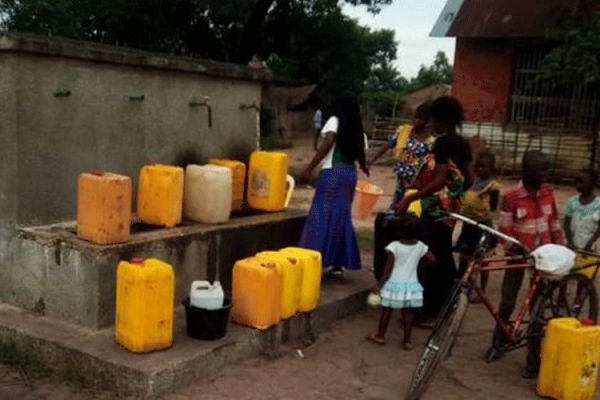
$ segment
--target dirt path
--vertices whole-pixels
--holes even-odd
[[[254,360],[227,369],[206,383],[199,383],[166,397],[170,400],[184,400],[202,398],[214,400],[258,400],[277,399],[302,400],[313,399],[378,400],[402,398],[429,331],[415,329],[415,350],[408,352],[401,350],[401,328],[397,316],[393,317],[385,347],[376,346],[365,340],[366,335],[375,329],[377,321],[377,311],[371,310],[336,324],[329,333],[322,335],[314,346],[303,350],[303,358],[291,347],[285,356],[274,361]],[[522,350],[508,355],[499,362],[489,365],[484,362],[482,356],[489,343],[492,326],[491,319],[480,305],[472,305],[469,311],[451,359],[439,372],[424,399],[535,399],[535,383],[520,379],[519,372],[525,357]],[[498,279],[493,279],[492,288],[495,292],[498,288]]]

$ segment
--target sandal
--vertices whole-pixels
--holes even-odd
[[[385,345],[385,340],[377,335],[376,333],[373,333],[369,335],[366,339],[374,343],[382,346]]]
[[[409,351],[413,350],[414,347],[413,347],[412,343],[408,342],[404,342],[402,347],[405,351]]]
[[[329,276],[333,278],[342,278],[343,276],[343,270],[340,268],[334,268],[329,272]]]

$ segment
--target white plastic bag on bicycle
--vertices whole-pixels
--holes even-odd
[[[547,279],[559,279],[568,274],[575,264],[576,253],[570,249],[564,246],[555,244],[546,244],[535,249],[531,254],[535,260],[535,268],[543,274]]]

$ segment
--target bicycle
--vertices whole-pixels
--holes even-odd
[[[553,318],[565,316],[577,318],[586,318],[596,323],[598,311],[598,298],[593,282],[599,268],[595,268],[592,280],[578,271],[594,266],[600,266],[600,258],[589,264],[571,269],[569,274],[557,280],[546,279],[535,267],[535,262],[528,248],[519,241],[494,229],[476,222],[459,214],[448,213],[446,218],[452,218],[478,227],[484,232],[475,253],[464,274],[455,285],[439,315],[419,361],[413,373],[405,400],[416,400],[424,393],[438,366],[448,358],[469,305],[470,294],[474,291],[495,321],[502,340],[494,340],[494,350],[503,353],[525,347],[531,340],[535,356],[539,358],[541,351],[541,343],[547,322]],[[532,269],[531,285],[514,321],[504,321],[494,309],[491,302],[477,284],[474,275],[479,272],[488,272],[505,271],[511,269]],[[519,248],[521,255],[496,257],[486,257],[488,239],[491,234]]]

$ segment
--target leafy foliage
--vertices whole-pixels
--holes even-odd
[[[255,55],[263,59],[276,72],[292,79],[318,82],[321,97],[328,102],[343,90],[350,90],[360,94],[380,112],[390,114],[399,95],[434,83],[451,80],[452,69],[443,53],[439,53],[431,67],[422,66],[417,77],[409,81],[401,76],[393,65],[396,55],[397,44],[392,30],[373,30],[344,15],[341,7],[342,3],[366,6],[371,13],[378,13],[393,0],[257,0],[0,0],[0,28],[4,29],[93,41],[179,55],[208,58],[237,63],[246,63]]]
[[[407,94],[432,85],[442,83],[451,84],[453,77],[453,68],[444,52],[438,51],[431,66],[421,65],[417,76],[409,80],[401,76],[389,63],[383,62],[374,66],[371,71],[371,73],[365,84],[365,99],[374,109],[379,115],[392,115],[395,106],[397,110],[402,104],[402,96]]]
[[[584,83],[596,85],[600,84],[600,0],[580,0],[577,10],[570,15],[564,16],[558,28],[548,31],[547,38],[555,42],[556,46],[545,56],[540,71],[540,78],[552,80],[558,84],[568,82]]]

